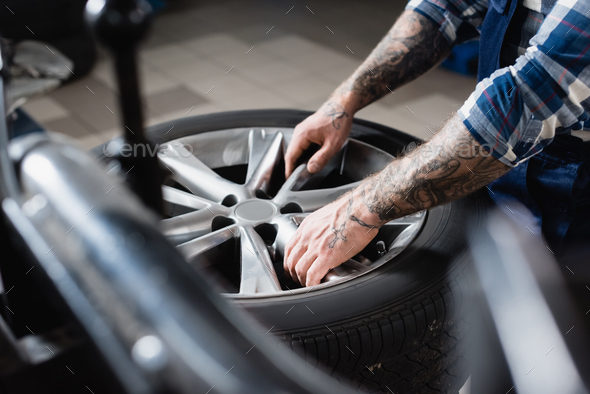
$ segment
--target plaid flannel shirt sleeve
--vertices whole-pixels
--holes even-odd
[[[514,65],[498,70],[478,84],[475,90],[458,112],[469,132],[496,158],[508,166],[515,166],[539,152],[552,141],[556,133],[582,129],[588,123],[590,108],[590,0],[559,0],[545,19],[524,55],[519,57]]]
[[[439,28],[439,30],[447,40],[451,46],[459,44],[471,39],[479,36],[479,29],[482,23],[488,8],[488,0],[410,0],[405,9],[418,12],[434,22]]]

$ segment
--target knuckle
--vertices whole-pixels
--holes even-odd
[[[328,154],[329,153],[321,151],[314,155],[313,159],[317,162],[323,162],[327,161],[328,157]]]
[[[289,250],[288,252],[286,249],[284,257],[284,265],[290,267],[293,263],[293,250]]]
[[[295,266],[295,271],[297,275],[298,276],[300,277],[305,275],[305,272],[303,268],[302,264],[299,264]]]
[[[285,248],[285,255],[288,256],[294,251],[294,246],[295,248],[297,235],[296,233],[287,243],[286,247]]]
[[[298,135],[303,133],[307,131],[308,128],[305,121],[300,123],[294,128],[294,134],[296,134]]]
[[[319,252],[318,255],[318,260],[325,261],[329,260],[330,256],[330,252],[329,249],[325,248],[327,249],[322,248]],[[326,241],[328,241],[327,239]]]
[[[326,148],[321,151],[322,155],[327,156],[331,156],[338,152],[340,148],[338,141],[335,141],[335,136],[334,138],[328,141],[326,141],[325,147]]]
[[[318,278],[318,275],[316,271],[312,271],[310,270],[307,274],[307,282],[311,284],[312,283],[319,283],[319,282],[321,278]]]

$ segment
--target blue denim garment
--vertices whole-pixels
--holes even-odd
[[[556,134],[554,140],[539,153],[516,167],[489,186],[491,198],[502,208],[506,208],[514,219],[536,235],[544,234],[549,250],[559,258],[568,248],[576,250],[590,245],[590,143],[585,143],[579,138],[566,134]],[[515,11],[516,0],[492,0],[482,27],[478,80],[486,78],[500,67],[500,53],[508,25]],[[521,212],[523,205],[533,216],[533,222],[527,212]]]
[[[541,229],[551,251],[559,258],[567,249],[576,250],[590,247],[590,142],[585,143],[579,138],[565,134],[560,134],[540,153],[532,157],[489,185],[491,198],[501,207],[510,210],[516,221],[528,227],[530,231],[538,235]],[[532,222],[527,221],[526,216],[519,212],[516,205],[510,206],[516,201],[525,206],[536,219]]]

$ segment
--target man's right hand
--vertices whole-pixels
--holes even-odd
[[[341,148],[347,139],[350,133],[353,119],[353,113],[334,101],[328,101],[315,113],[307,118],[295,127],[293,137],[288,147],[285,157],[286,166],[285,171],[286,178],[293,172],[297,160],[306,149],[313,143],[320,145],[322,147],[308,160],[307,169],[310,173],[315,173],[321,170],[327,163]]]

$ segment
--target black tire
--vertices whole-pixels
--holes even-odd
[[[420,234],[394,261],[351,281],[302,295],[287,295],[271,298],[240,299],[237,303],[262,322],[286,344],[312,364],[324,369],[355,388],[370,392],[418,393],[457,393],[467,378],[465,371],[459,366],[463,352],[461,317],[466,307],[462,291],[469,268],[467,218],[471,229],[476,228],[487,206],[486,194],[476,193],[471,196],[431,210]],[[312,113],[305,111],[281,110],[257,110],[220,113],[182,119],[149,128],[148,137],[156,143],[162,143],[189,135],[228,128],[247,127],[293,127]],[[367,121],[355,120],[351,137],[374,145],[393,154],[399,153],[404,146],[417,139],[399,131]],[[95,153],[102,157],[104,145],[96,148]]]

